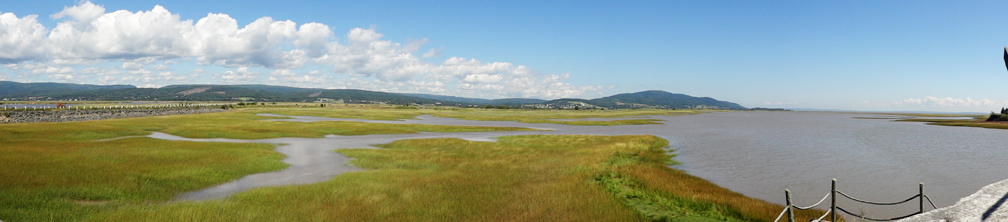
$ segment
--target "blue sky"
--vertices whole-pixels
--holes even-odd
[[[286,1],[248,3],[244,1],[98,1],[85,2],[65,1],[7,1],[0,8],[0,79],[21,82],[63,82],[97,84],[128,84],[144,87],[199,83],[220,84],[266,84],[326,88],[351,88],[395,92],[411,92],[487,98],[526,97],[549,99],[567,97],[592,98],[645,90],[662,90],[735,102],[747,107],[901,111],[988,112],[1008,105],[1008,72],[1001,57],[1008,40],[1008,16],[1005,2],[868,1],[842,2],[775,1],[771,2],[705,1],[522,2],[446,1],[439,2],[385,1],[376,2]]]

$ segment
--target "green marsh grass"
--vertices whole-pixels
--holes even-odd
[[[127,221],[140,220],[163,221],[413,221],[770,221],[781,211],[781,206],[743,196],[666,166],[671,156],[666,152],[667,141],[653,136],[564,136],[530,135],[501,137],[497,142],[476,142],[450,138],[438,139],[403,140],[381,145],[382,149],[343,149],[336,151],[354,158],[353,164],[370,170],[342,174],[329,181],[314,184],[259,188],[237,194],[227,199],[209,201],[150,204],[126,204],[97,209],[78,219],[89,221]],[[814,212],[801,212],[798,217],[805,221],[812,218]]]
[[[288,166],[280,161],[285,157],[274,151],[275,146],[271,144],[219,143],[168,141],[140,137],[157,131],[192,138],[223,138],[254,139],[284,137],[321,137],[328,134],[351,135],[432,132],[460,132],[506,130],[529,130],[522,128],[493,127],[439,126],[412,124],[371,124],[335,121],[310,123],[259,121],[270,117],[261,117],[246,111],[232,111],[220,113],[148,117],[79,122],[4,124],[0,129],[0,180],[0,221],[73,221],[84,215],[109,207],[171,200],[181,192],[196,190],[233,180],[249,174],[280,170]],[[136,137],[104,141],[99,140],[130,136]]]
[[[664,149],[668,142],[653,136],[553,136],[539,135],[502,137],[496,142],[477,142],[454,139],[403,140],[381,145],[382,149],[344,149],[336,151],[355,159],[353,164],[370,170],[342,174],[328,181],[314,184],[256,188],[224,199],[199,202],[170,202],[179,193],[219,184],[252,173],[272,171],[283,168],[282,155],[272,151],[274,145],[167,141],[139,137],[97,142],[93,140],[162,132],[193,138],[223,137],[228,138],[318,137],[327,134],[351,135],[429,131],[517,130],[513,128],[434,126],[403,124],[369,124],[334,121],[305,123],[258,121],[271,118],[254,115],[263,112],[344,112],[340,109],[271,109],[247,109],[218,113],[63,123],[7,124],[0,128],[0,168],[0,217],[4,221],[426,221],[515,221],[520,220],[583,221],[770,221],[781,211],[781,206],[746,197],[669,167],[671,155]],[[659,115],[658,111],[625,112],[613,114],[530,112],[502,112],[457,109],[436,111],[458,112],[450,115],[472,115],[464,118],[518,121],[540,121],[557,118],[603,118],[624,115]],[[423,109],[364,110],[360,115],[372,117],[405,115],[414,116]],[[799,218],[806,221],[821,212],[799,212]]]
[[[274,146],[269,144],[206,143],[200,142],[166,141],[147,138],[126,138],[118,140],[98,142],[82,141],[41,141],[37,140],[5,141],[0,156],[0,179],[0,210],[0,218],[5,221],[73,221],[86,214],[109,205],[136,204],[152,201],[165,201],[184,191],[195,190],[237,179],[248,174],[273,171],[285,168],[287,164],[280,162],[285,156],[273,151]]]
[[[467,108],[448,108],[398,109],[388,106],[354,106],[350,108],[339,106],[333,106],[322,108],[316,106],[309,108],[298,108],[277,110],[272,108],[250,108],[251,112],[268,113],[295,116],[315,116],[337,118],[350,118],[384,120],[391,120],[412,119],[416,116],[423,115],[430,115],[439,117],[486,121],[514,121],[528,123],[545,123],[575,125],[624,125],[657,124],[662,120],[654,119],[633,119],[598,121],[594,120],[576,120],[587,118],[615,118],[639,116],[668,115],[679,115],[696,114],[704,111],[688,110],[633,109],[621,110],[540,110],[518,109],[489,109]],[[565,119],[570,121],[563,121],[559,119]]]
[[[326,121],[307,123],[271,121],[260,121],[268,119],[276,119],[276,117],[257,116],[255,110],[239,110],[235,111],[189,115],[178,115],[77,122],[50,123],[5,124],[0,131],[0,141],[36,138],[57,141],[73,141],[106,139],[115,137],[148,135],[152,132],[161,132],[189,138],[213,138],[258,139],[286,137],[319,138],[329,134],[342,135],[395,134],[426,132],[467,132],[532,130],[534,129],[511,127],[484,127],[407,124],[377,124],[343,121]],[[275,109],[281,111],[286,109]]]
[[[494,131],[512,131],[533,130],[533,129],[513,127],[484,127],[462,126],[429,125],[417,124],[378,124],[344,121],[325,121],[305,123],[297,122],[263,121],[259,120],[276,118],[256,116],[254,110],[242,110],[240,111],[199,115],[186,118],[186,124],[178,124],[167,126],[159,131],[175,135],[193,138],[220,138],[253,139],[286,137],[319,138],[329,134],[342,135],[397,134],[425,132],[471,132]],[[151,121],[157,123],[167,123],[177,120],[170,116],[166,116],[162,119],[156,118]]]

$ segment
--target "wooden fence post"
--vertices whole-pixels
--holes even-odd
[[[831,196],[831,211],[830,209],[831,215],[831,221],[835,222],[837,213],[836,210],[837,210],[836,201],[837,190],[836,185],[837,180],[834,177],[832,181]]]
[[[786,199],[786,209],[788,217],[788,222],[793,222],[795,221],[794,214],[792,206],[792,201],[791,194],[789,190],[785,189]]]
[[[924,183],[920,183],[920,197],[916,197],[920,199],[920,211],[917,213],[924,213]]]

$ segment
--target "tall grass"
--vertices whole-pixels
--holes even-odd
[[[248,139],[284,137],[321,137],[328,134],[349,135],[431,132],[457,132],[507,130],[529,130],[522,128],[494,127],[439,126],[413,124],[369,124],[353,122],[332,122],[304,123],[259,121],[266,118],[247,111],[234,111],[221,113],[149,117],[77,122],[5,124],[0,129],[0,174],[0,221],[74,221],[81,217],[112,206],[129,206],[142,203],[168,201],[179,193],[203,188],[237,179],[245,175],[278,170],[287,167],[281,161],[285,156],[274,151],[274,144],[250,144],[167,141],[140,137],[105,141],[98,140],[129,136],[140,136],[158,132],[196,138],[210,138],[214,137]]]
[[[344,149],[339,152],[354,158],[353,164],[371,170],[342,174],[329,181],[314,184],[259,188],[237,194],[227,199],[199,202],[125,204],[98,208],[81,206],[76,210],[87,209],[87,214],[75,219],[87,221],[130,221],[139,220],[164,221],[421,221],[770,221],[783,207],[743,196],[665,166],[669,156],[663,148],[668,144],[655,136],[551,136],[533,135],[503,137],[496,142],[477,142],[446,138],[438,139],[404,140],[382,145],[383,149]],[[807,220],[812,216],[803,214],[798,217]]]
[[[0,185],[0,221],[70,221],[91,212],[92,208],[113,204],[138,204],[151,201],[163,201],[172,199],[178,193],[207,187],[237,179],[248,174],[278,170],[288,166],[280,161],[284,156],[273,151],[274,146],[269,144],[204,143],[198,142],[168,141],[146,138],[129,138],[120,140],[100,142],[74,141],[17,141],[4,143],[0,157]]]
[[[0,129],[0,179],[0,220],[9,221],[418,221],[508,221],[525,220],[548,221],[770,221],[783,207],[741,195],[666,166],[671,163],[665,140],[652,136],[559,136],[537,135],[502,137],[496,142],[477,142],[446,138],[398,141],[380,146],[385,149],[346,149],[336,151],[355,159],[351,164],[371,170],[342,174],[329,181],[312,184],[256,188],[224,199],[200,202],[170,202],[178,193],[222,183],[252,173],[283,169],[282,155],[272,151],[273,145],[166,141],[143,138],[130,138],[98,142],[93,140],[143,134],[156,131],[191,137],[262,138],[286,136],[313,137],[331,133],[344,135],[433,131],[514,130],[510,128],[461,127],[337,122],[301,123],[257,121],[268,117],[255,116],[258,110],[242,110],[223,113],[154,117],[67,123],[10,124]],[[554,114],[538,110],[529,121],[582,114]],[[521,112],[492,114],[490,118],[520,118]],[[802,212],[800,220],[810,220],[815,212]],[[483,111],[472,111],[467,118],[482,118]],[[298,109],[276,109],[282,111],[302,112]],[[382,115],[400,115],[393,111]]]

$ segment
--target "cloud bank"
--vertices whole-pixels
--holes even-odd
[[[985,107],[1004,106],[1008,106],[1008,101],[1000,101],[984,98],[975,100],[968,97],[964,99],[948,97],[942,98],[928,96],[924,98],[909,98],[899,102],[893,103],[896,105],[920,105],[934,107]]]
[[[332,88],[353,88],[400,92],[415,92],[490,97],[527,97],[550,98],[573,97],[602,89],[595,86],[577,86],[564,82],[571,74],[543,74],[532,71],[529,67],[503,62],[485,62],[470,58],[450,57],[438,63],[428,61],[443,54],[443,48],[422,50],[428,39],[413,40],[402,43],[383,40],[384,35],[371,28],[354,28],[339,37],[330,26],[319,23],[298,24],[289,20],[279,21],[264,16],[242,27],[227,14],[210,13],[195,21],[183,19],[159,5],[148,11],[131,12],[124,10],[109,12],[102,6],[84,2],[51,15],[59,23],[51,29],[40,24],[37,14],[19,17],[9,12],[0,14],[0,61],[7,69],[19,74],[15,79],[34,79],[44,75],[49,78],[72,82],[96,81],[104,83],[127,83],[150,86],[184,83],[207,79],[221,83],[260,83]],[[180,61],[208,67],[220,67],[228,70],[216,73],[206,73],[196,68],[189,74],[176,73]],[[330,67],[322,70],[309,70],[305,67]],[[103,64],[119,63],[116,67],[99,67]]]
[[[959,108],[978,109],[982,110],[987,109],[996,109],[1002,107],[1008,107],[1008,101],[1002,101],[985,98],[980,99],[964,98],[940,97],[927,96],[922,98],[910,98],[899,101],[886,103],[880,102],[873,102],[865,101],[861,102],[861,106],[876,107],[905,108],[912,108],[916,107],[921,108],[928,108],[928,110],[942,110],[952,108]]]

